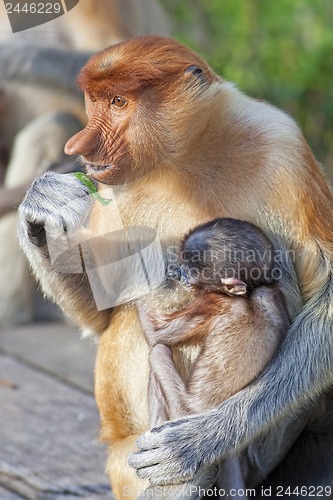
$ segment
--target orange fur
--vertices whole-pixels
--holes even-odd
[[[78,76],[78,84],[83,91],[98,97],[110,97],[118,94],[131,95],[142,92],[146,86],[164,87],[168,93],[174,84],[177,88],[177,77],[185,74],[185,70],[191,65],[196,65],[202,68],[210,84],[217,78],[205,62],[195,53],[177,43],[172,39],[160,37],[158,44],[156,35],[135,38],[127,42],[120,43],[115,47],[107,48],[103,52],[93,56]],[[130,78],[128,78],[128,63],[129,57],[136,61],[132,68]],[[177,58],[173,57],[175,48],[177,51]],[[190,56],[191,63],[189,63],[189,54]]]

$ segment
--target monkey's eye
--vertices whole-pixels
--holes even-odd
[[[127,103],[126,99],[123,99],[125,98],[119,96],[115,96],[111,104],[119,108],[123,108]]]
[[[95,103],[97,100],[97,99],[94,95],[90,95],[89,97],[91,102]]]

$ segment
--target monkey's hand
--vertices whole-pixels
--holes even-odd
[[[245,424],[248,420],[241,404],[241,398],[239,393],[218,407],[204,413],[169,422],[144,434],[138,439],[137,444],[139,451],[130,457],[129,464],[136,469],[139,478],[148,479],[152,485],[165,485],[181,483],[192,480],[199,470],[225,458],[237,451],[243,450],[256,435],[257,430]],[[255,405],[254,396],[251,394],[252,402]]]
[[[207,451],[214,448],[216,444],[216,430],[214,429],[213,436],[209,436],[209,429],[212,429],[210,419],[206,420],[205,415],[195,415],[163,424],[161,427],[155,428],[141,436],[136,443],[140,451],[139,451],[129,457],[129,464],[136,469],[137,476],[142,479],[148,479],[153,486],[168,485],[182,483],[193,479],[195,474],[200,468],[203,463],[203,457],[207,462]],[[212,418],[212,411],[209,416]]]
[[[71,235],[80,227],[84,224],[92,204],[87,187],[83,184],[71,174],[64,175],[53,172],[48,172],[36,179],[27,193],[22,203],[19,208],[19,224],[18,229],[22,247],[31,244],[37,247],[45,247],[47,236],[54,238],[58,238],[65,235]]]
[[[88,219],[94,199],[89,193],[87,187],[71,174],[61,174],[53,172],[49,172],[34,181],[19,209],[18,233],[21,245],[29,261],[33,271],[43,290],[44,294],[57,303],[64,312],[83,328],[87,328],[95,332],[103,332],[110,321],[110,309],[99,311],[97,307],[89,278],[86,269],[95,267],[94,255],[84,250],[84,243],[92,237],[89,229],[85,227],[85,223]]]
[[[168,346],[172,346],[187,340],[187,335],[191,335],[195,326],[198,324],[196,316],[188,319],[186,315],[188,308],[168,314],[163,314],[149,308],[144,304],[138,304],[138,312],[142,328],[146,339],[149,346],[152,347],[158,344],[164,344]],[[192,334],[192,341],[194,337]]]

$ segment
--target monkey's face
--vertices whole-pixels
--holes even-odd
[[[140,37],[112,47],[94,56],[83,69],[78,78],[78,83],[85,93],[86,107],[89,121],[85,129],[68,141],[65,150],[67,154],[81,154],[89,174],[97,181],[108,184],[117,184],[131,181],[152,171],[176,163],[180,140],[191,135],[196,126],[188,118],[189,111],[197,109],[197,97],[201,95],[213,80],[217,78],[203,60],[197,55],[174,40],[154,36],[150,37]],[[187,122],[187,133],[182,125]]]
[[[86,110],[88,117],[88,123],[85,129],[78,133],[68,141],[65,151],[69,154],[78,153],[82,155],[88,172],[95,180],[102,182],[108,183],[107,180],[111,178],[115,180],[120,176],[122,171],[127,171],[131,163],[128,142],[128,126],[135,109],[135,103],[126,97],[116,95],[112,97],[97,97],[92,94],[85,93]]]

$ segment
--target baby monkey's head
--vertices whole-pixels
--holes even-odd
[[[208,291],[220,291],[232,295],[240,295],[251,292],[254,288],[272,283],[273,279],[274,248],[267,236],[257,226],[245,221],[228,218],[219,218],[205,224],[198,226],[189,232],[182,241],[180,255],[180,272],[190,284]]]

